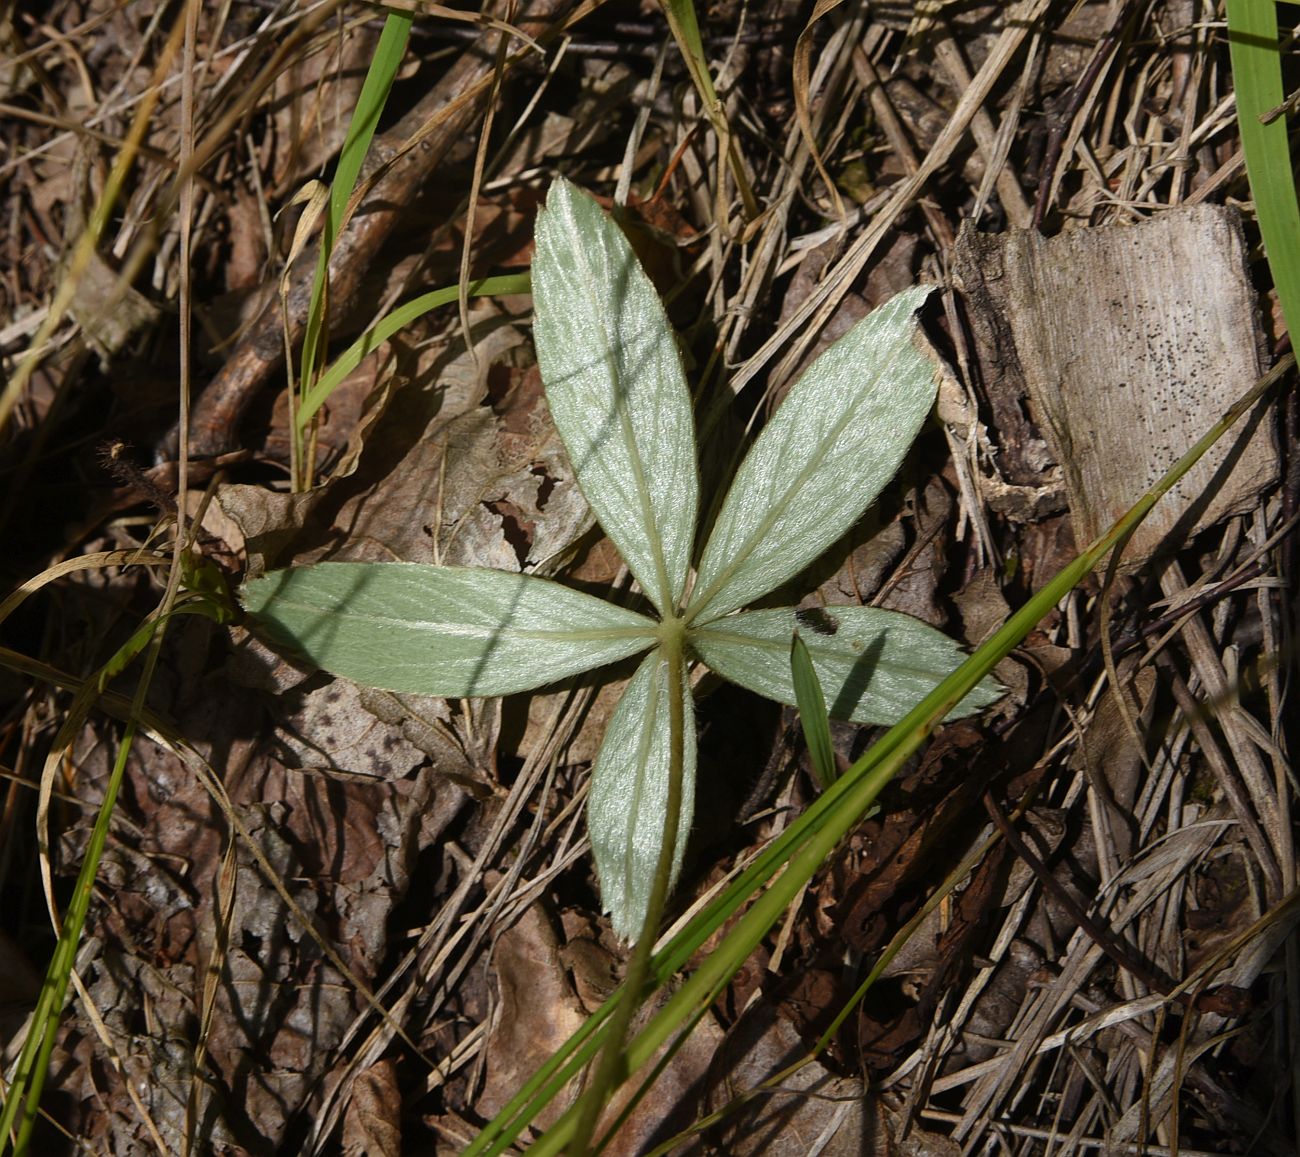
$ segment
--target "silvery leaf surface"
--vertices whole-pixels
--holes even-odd
[[[867,607],[843,606],[802,613],[788,608],[742,612],[690,631],[690,644],[700,659],[720,675],[762,695],[790,705],[798,703],[789,659],[793,632],[797,629],[810,654],[830,716],[871,724],[894,724],[967,658],[961,647],[941,632],[905,614]],[[949,714],[952,719],[975,712],[997,700],[1003,692],[996,682],[986,678]]]
[[[850,528],[895,473],[934,403],[937,387],[935,354],[927,348],[914,316],[931,290],[920,286],[899,294],[870,314],[825,351],[795,384],[740,466],[703,553],[689,609],[695,623],[718,618],[774,590],[812,562]]]
[[[595,515],[660,613],[678,607],[691,559],[698,502],[698,479],[691,402],[673,332],[659,298],[622,232],[591,198],[563,179],[554,181],[538,219],[532,271],[535,345],[551,413],[573,464],[579,484]]]
[[[643,616],[539,577],[486,569],[399,563],[368,564],[335,562],[279,571],[246,583],[240,595],[247,610],[273,638],[327,671],[369,686],[393,691],[448,697],[498,696],[531,689],[635,654],[654,644],[655,623]]]
[[[610,913],[614,932],[623,939],[633,939],[640,934],[665,833],[675,818],[667,815],[670,770],[669,685],[667,664],[658,650],[642,661],[612,716],[594,766],[587,808],[588,826],[600,884],[603,908]],[[693,814],[696,761],[696,737],[689,686],[684,676],[680,681],[684,714],[682,789],[671,879],[677,880]]]

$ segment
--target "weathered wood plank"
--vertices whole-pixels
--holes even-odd
[[[1140,224],[1079,229],[1049,239],[1029,230],[987,237],[964,229],[953,264],[967,294],[989,390],[1006,412],[1018,387],[1027,392],[1030,414],[1063,471],[1077,540],[1082,546],[1111,524],[1186,450],[1261,373],[1255,294],[1247,276],[1244,244],[1236,212],[1209,205],[1166,211]],[[1168,549],[1227,515],[1246,511],[1278,476],[1278,462],[1267,416],[1261,412],[1208,455],[1153,512],[1126,551],[1125,566],[1139,565],[1162,547]],[[1024,439],[1024,430],[1010,429],[1012,440]]]

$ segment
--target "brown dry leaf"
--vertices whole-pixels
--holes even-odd
[[[98,1045],[87,1020],[82,1020],[75,1032],[66,1030],[55,1056],[58,1064],[75,1064],[84,1071],[79,1112],[90,1135],[114,1137],[114,1152],[141,1155],[157,1152],[150,1125],[171,1152],[182,1152],[186,1130],[186,1104],[195,1080],[192,1044],[186,1034],[189,1011],[182,995],[193,983],[193,974],[173,967],[160,970],[137,956],[124,954],[95,962],[86,987],[112,1041],[122,1067],[109,1069],[98,1081],[89,1062],[91,1041]],[[212,1146],[240,1153],[236,1136],[215,1108],[216,1096],[211,1086],[199,1080],[197,1108],[209,1122],[208,1137]],[[150,1025],[140,1025],[139,1009],[150,1009]],[[124,1085],[130,1082],[136,1099],[129,1097]]]
[[[489,765],[499,727],[500,709],[495,700],[474,705],[474,726],[465,729],[446,700],[409,696],[332,681],[319,672],[303,672],[250,634],[235,630],[237,646],[226,668],[233,682],[274,696],[272,712],[279,719],[274,739],[281,756],[288,755],[293,766],[335,769],[358,775],[396,779],[428,757],[441,774],[451,776],[464,783],[477,782],[479,769]]]
[[[304,769],[332,769],[393,780],[402,778],[422,762],[424,753],[383,724],[365,707],[356,686],[340,679],[307,688],[308,681],[280,699],[279,705],[283,711],[278,735],[298,766]]]
[[[645,86],[633,71],[620,61],[589,58],[582,61],[578,92],[566,101],[564,111],[547,110],[514,137],[510,151],[500,165],[501,172],[510,174],[529,169],[545,161],[576,154],[607,141],[616,125],[606,114],[611,105],[634,98],[635,89]]]
[[[377,357],[365,359],[337,385],[317,414],[313,435],[319,469],[330,471],[331,478],[342,477],[353,468],[353,456],[350,452],[359,442],[358,433],[375,410],[381,408],[393,383],[391,367]],[[288,392],[281,392],[276,399],[263,449],[267,456],[278,461],[290,461],[292,436]]]
[[[475,701],[457,708],[444,699],[400,694],[358,686],[360,702],[376,718],[396,729],[404,739],[431,759],[439,774],[451,778],[478,797],[491,790],[491,771],[502,725],[502,705],[500,700]],[[466,720],[458,714],[461,709],[470,711],[470,719]]]
[[[402,1102],[397,1080],[396,1064],[386,1058],[369,1067],[357,1077],[344,1119],[341,1151],[344,1157],[400,1157],[403,1152],[400,1122]]]
[[[908,614],[941,629],[946,627],[947,612],[938,603],[938,588],[947,566],[946,541],[950,533],[954,503],[946,486],[939,479],[931,479],[915,496],[912,504],[916,525],[916,540],[873,601],[873,605]]]
[[[476,1109],[487,1117],[497,1112],[546,1059],[585,1022],[590,1012],[578,995],[584,992],[607,996],[616,979],[617,963],[612,955],[588,935],[577,934],[564,945],[540,905],[534,904],[498,939],[493,961],[499,999],[487,1048],[488,1081],[476,1100]],[[605,1152],[615,1157],[633,1157],[687,1127],[694,1117],[703,1081],[722,1038],[712,1018],[706,1018],[662,1071],[652,1096],[639,1103]],[[547,1127],[572,1103],[575,1091],[571,1085],[534,1120],[535,1127]],[[661,992],[638,1014],[643,1021],[653,1015],[668,997]],[[615,1097],[608,1112],[611,1119],[632,1095],[627,1088]]]
[[[631,676],[612,679],[610,669],[600,673],[600,681],[590,705],[583,713],[579,726],[564,746],[564,765],[575,767],[593,761],[598,751],[609,719],[618,704]],[[526,720],[516,739],[507,739],[507,745],[501,754],[516,753],[522,756],[548,741],[556,724],[557,714],[571,698],[571,688],[550,692],[544,690],[530,695],[526,702]]]
[[[1103,845],[1119,864],[1128,862],[1134,845],[1133,813],[1144,771],[1149,762],[1142,737],[1154,699],[1157,680],[1155,668],[1147,666],[1133,672],[1131,662],[1121,667],[1120,676],[1128,680],[1122,704],[1114,685],[1109,683],[1080,741],[1073,763],[1086,774],[1089,784],[1101,804],[1108,829],[1102,832]]]
[[[979,571],[963,589],[953,594],[952,599],[961,621],[961,637],[973,648],[985,642],[1010,616],[1011,610],[1002,589],[998,574],[992,567]],[[1009,657],[997,665],[993,674],[1011,693],[1011,698],[1002,702],[998,709],[1003,713],[1009,713],[1013,704],[1023,705],[1029,693],[1029,673],[1024,663]]]
[[[41,198],[47,210],[55,204],[62,203],[62,249],[57,268],[57,277],[62,282],[76,269],[77,283],[67,312],[78,324],[87,342],[98,356],[102,368],[106,369],[136,334],[154,329],[162,311],[111,267],[104,241],[90,255],[86,266],[76,267],[77,250],[94,214],[97,198],[103,193],[91,176],[99,156],[99,146],[87,139],[67,144],[67,168],[55,168]]]
[[[793,366],[781,386],[769,399],[769,410],[774,410],[800,376],[826,348],[850,329],[876,306],[915,284],[918,240],[914,233],[900,229],[892,237],[887,247],[872,264],[863,292],[846,292],[840,298],[835,311],[817,334],[817,338]],[[780,320],[784,322],[791,317],[820,284],[840,249],[838,241],[828,241],[805,251],[782,298]]]
[[[947,1138],[912,1125],[876,1095],[866,1092],[859,1079],[838,1077],[814,1059],[725,1118],[717,1133],[714,1150],[735,1157],[804,1157],[811,1152],[827,1157],[956,1157],[961,1148]],[[715,1112],[807,1055],[807,1047],[787,1020],[766,1008],[744,1017],[723,1044],[718,1063],[726,1067],[725,1076],[710,1088],[708,1108]]]
[[[994,1056],[999,1052],[998,1042],[1004,1040],[1024,1005],[1026,993],[1042,982],[1049,973],[1045,967],[1046,957],[1042,948],[1030,939],[1018,938],[1012,942],[1002,960],[972,1006],[969,1018],[963,1027],[964,1032],[961,1049],[947,1058],[943,1067],[945,1071],[954,1071]]]
[[[906,546],[907,534],[902,524],[895,520],[880,527],[870,512],[846,538],[815,564],[803,578],[818,584],[815,592],[803,601],[803,606],[867,605],[878,592],[904,553]],[[818,580],[827,570],[831,571],[828,577]],[[841,556],[840,549],[848,547],[847,553]]]
[[[524,339],[516,326],[489,307],[475,321],[478,363],[462,349],[423,368],[423,376],[396,388],[364,428],[365,439],[355,457],[355,467],[304,496],[276,495],[250,488],[223,487],[218,498],[249,539],[251,574],[264,557],[269,565],[303,564],[325,557],[358,561],[410,561],[516,570],[543,563],[566,550],[590,524],[590,516],[544,406],[539,388],[520,387],[536,374],[511,367]],[[482,404],[492,382],[503,379],[516,384],[501,387],[495,405]]]
[[[371,985],[386,954],[393,907],[404,897],[419,853],[439,838],[467,797],[403,740],[398,744],[405,778],[391,779],[287,768],[277,762],[285,743],[256,731],[264,694],[225,679],[193,687],[183,683],[174,710],[187,733],[206,737],[213,753],[229,752],[227,783],[236,811],[260,857],[239,838],[229,938],[223,949],[214,938],[221,921],[212,887],[231,836],[218,807],[187,768],[153,745],[138,746],[129,761],[123,798],[132,802],[136,824],[109,847],[99,877],[113,898],[96,935],[141,946],[144,955],[95,954],[81,969],[119,1056],[132,1059],[122,1078],[136,1080],[142,1063],[150,1072],[147,1106],[170,1151],[179,1151],[192,1072],[194,1018],[206,965],[214,959],[221,969],[201,1096],[217,1105],[206,1114],[205,1143],[223,1145],[260,1136],[254,1151],[278,1146],[338,1059],[336,1051],[364,1005],[356,984]],[[83,796],[92,803],[108,773],[114,748],[88,730],[74,752]],[[98,1087],[108,1112],[122,1122],[138,1118],[119,1080],[109,1076]],[[157,1024],[174,1026],[174,1033],[141,1032],[137,1017],[143,993]],[[83,1017],[73,1017],[65,1034],[68,1049],[93,1031]],[[80,855],[88,820],[64,837],[64,854]],[[323,956],[320,940],[339,953],[351,977]],[[269,862],[269,880],[258,857]]]
[[[86,339],[105,367],[111,364],[112,356],[122,351],[137,333],[150,331],[162,316],[158,307],[121,277],[100,252],[94,251],[80,273],[68,312],[78,322]],[[62,275],[67,277],[94,195],[87,180],[90,163],[88,148],[79,148],[73,163],[66,207],[65,240],[66,249],[60,266]]]
[[[559,937],[540,904],[533,904],[524,911],[519,920],[498,936],[492,960],[497,992],[493,1027],[486,1048],[487,1079],[477,1099],[477,1110],[489,1118],[499,1111],[527,1079],[586,1021],[587,1013],[579,1001],[561,958]],[[535,1123],[543,1128],[553,1123],[573,1100],[574,1090],[571,1086],[553,1100]]]
[[[213,307],[220,308],[222,313],[236,312],[239,318],[234,324],[217,328],[217,333],[232,336],[268,304],[275,291],[274,283],[266,278],[269,239],[264,226],[265,205],[257,192],[241,182],[233,190],[230,204],[227,210],[231,226],[231,253],[225,269],[226,294],[206,310],[202,319],[205,326],[211,326]]]
[[[75,295],[69,306],[69,313],[80,325],[83,333],[100,358],[102,364],[108,365],[112,355],[122,351],[135,334],[151,329],[157,324],[161,311],[132,286],[123,284],[120,275],[97,253],[92,255],[78,282]]]
[[[708,1075],[724,1042],[724,1034],[712,1015],[706,1014],[680,1048],[658,1075],[651,1093],[638,1104],[605,1151],[612,1157],[636,1157],[690,1127],[698,1115]],[[648,1000],[638,1013],[638,1022],[643,1024],[656,1014],[672,996],[671,984]],[[607,1113],[610,1118],[622,1110],[638,1084],[634,1079],[613,1098]],[[657,1052],[640,1072],[644,1075],[662,1060],[666,1047]]]

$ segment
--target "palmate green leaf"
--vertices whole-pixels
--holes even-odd
[[[598,873],[603,906],[610,913],[614,932],[623,939],[634,939],[641,933],[657,864],[669,820],[667,812],[670,774],[669,679],[663,652],[657,650],[643,660],[611,718],[593,769],[587,808],[588,826]],[[693,813],[696,760],[696,738],[688,681],[680,680],[684,702],[684,723],[681,801],[671,877],[674,884],[679,873]]]
[[[487,569],[444,567],[404,563],[322,563],[273,573],[244,584],[241,597],[245,607],[272,636],[323,669],[369,686],[395,691],[447,697],[499,696],[527,690],[631,656],[654,644],[656,624],[644,616],[542,578]]]
[[[789,658],[792,632],[800,628],[832,717],[870,724],[894,724],[967,658],[960,646],[941,632],[909,616],[869,607],[845,606],[820,609],[811,614],[788,608],[742,612],[691,631],[690,642],[697,655],[718,674],[762,695],[790,705],[798,703]],[[994,681],[986,679],[957,706],[950,718],[964,716],[991,704],[1003,693]]]
[[[698,481],[691,402],[673,332],[657,294],[619,228],[592,199],[561,178],[552,185],[536,226],[536,253],[532,267],[535,344],[551,413],[573,464],[580,487],[600,523],[655,606],[664,614],[676,609],[682,596],[693,545],[698,501]]]
[[[873,312],[826,350],[796,383],[739,468],[704,551],[688,614],[696,624],[716,619],[772,591],[808,565],[852,526],[896,471],[934,403],[937,387],[935,356],[923,346],[914,315],[931,290],[920,286],[899,294]]]

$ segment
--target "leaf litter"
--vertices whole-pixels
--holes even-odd
[[[841,851],[704,1027],[708,1055],[683,1062],[659,1115],[732,1109],[730,1120],[679,1149],[738,1153],[744,1135],[855,1152],[936,1152],[998,1143],[1019,1153],[1096,1151],[1097,1145],[1286,1153],[1295,1136],[1287,1050],[1267,1010],[1295,1006],[1294,962],[1283,951],[1294,879],[1285,719],[1290,546],[1271,540],[1289,515],[1284,481],[1162,562],[1077,592],[1041,625],[1001,678],[1015,693],[981,726],[951,724]],[[239,633],[194,622],[172,636],[149,704],[181,746],[142,741],[132,756],[70,1008],[56,1058],[55,1116],[107,1152],[183,1151],[195,1128],[214,1151],[461,1150],[515,1075],[609,984],[618,946],[601,947],[578,807],[603,719],[588,685],[502,705],[380,696],[295,671]],[[586,18],[549,74],[523,68],[502,95],[501,132],[540,95],[484,189],[473,258],[489,271],[518,258],[532,209],[555,169],[612,194],[626,154],[635,197],[660,194],[693,232],[655,234],[701,304],[677,323],[705,382],[696,415],[727,439],[768,393],[767,413],[832,326],[942,264],[964,216],[997,233],[1042,200],[1049,234],[1134,222],[1204,196],[1244,202],[1217,36],[1181,1],[1133,16],[1128,5],[883,7],[862,17],[828,9],[816,25],[808,108],[823,163],[840,187],[841,219],[798,131],[789,66],[804,14],[776,4],[768,27],[721,4],[702,30],[739,148],[770,213],[753,223],[718,188],[717,146],[673,48],[653,10],[623,31],[604,10]],[[219,435],[255,453],[221,482],[199,545],[255,569],[328,557],[463,562],[618,583],[539,405],[526,301],[503,301],[474,316],[475,358],[450,318],[434,317],[373,360],[379,391],[333,438],[319,490],[284,493],[268,395]],[[1043,429],[1001,382],[975,327],[941,334],[974,411],[951,439],[929,434],[877,514],[835,549],[808,608],[858,603],[907,609],[974,642],[1069,557],[1073,536]],[[138,545],[157,516],[104,518],[94,507],[110,486],[80,448],[105,435],[162,444],[175,411],[155,367],[176,359],[167,324],[142,319],[112,350],[68,322],[32,390],[4,459],[22,481],[5,509],[14,584],[65,555]],[[9,279],[3,289],[6,353],[18,351],[58,280],[65,199],[93,197],[143,83],[130,47],[147,34],[138,8],[65,3],[46,15],[72,56],[61,59],[40,27],[21,29],[41,73],[15,70],[7,99],[77,108],[93,75],[89,182],[73,180],[69,129],[30,118],[11,121]],[[65,579],[6,623],[5,645],[83,679],[150,605],[147,584],[115,572],[100,582]],[[447,242],[473,161],[450,145],[434,193],[404,186],[387,250],[356,265],[391,295],[405,270],[439,286],[456,280]],[[811,1071],[854,1102],[777,1091],[735,1106],[821,1031],[881,952],[968,854],[981,853]],[[776,711],[768,750],[795,765],[743,827],[714,819],[684,868],[685,903],[797,814],[815,791]],[[54,816],[56,882],[71,880],[120,732],[108,700],[67,751]],[[223,179],[287,200],[305,155],[291,134],[341,96],[300,85],[245,144],[225,144]],[[49,952],[24,793],[5,828],[7,936],[38,966]],[[68,700],[7,665],[4,681],[17,775],[35,776]],[[724,776],[749,783],[761,768],[733,757],[758,709],[704,682],[697,710],[703,746]],[[295,17],[242,14],[224,29],[201,24],[199,52],[240,79],[266,59]],[[199,306],[250,280],[232,270],[236,199],[202,190]],[[118,269],[159,202],[169,170],[147,155],[101,260]],[[401,84],[413,108],[464,49],[431,18]],[[175,299],[174,220],[162,218],[163,241],[132,288],[158,304]],[[534,967],[552,994],[537,1021],[501,1027],[506,992]],[[179,139],[178,85],[168,89],[149,145],[162,155]],[[262,90],[215,83],[200,95],[212,123]],[[560,99],[605,84],[607,44],[630,46],[607,102]],[[869,730],[839,730],[843,758],[872,741]],[[1022,854],[1002,839],[988,802],[1021,833]],[[620,1142],[629,1154],[650,1146],[655,1121]],[[199,345],[205,374],[239,358]],[[1116,649],[1113,684],[1098,642],[1106,628]],[[338,47],[342,22],[310,44]],[[1061,893],[1093,918],[1082,929]],[[1190,1005],[1166,996],[1185,977]]]

